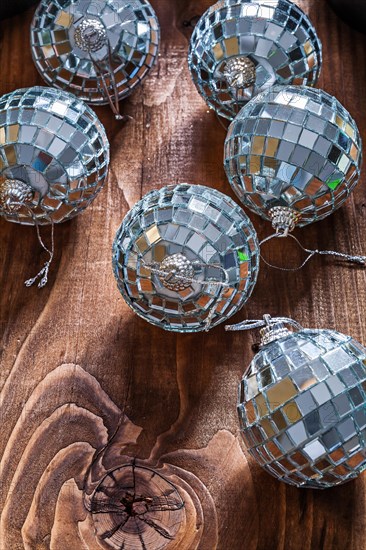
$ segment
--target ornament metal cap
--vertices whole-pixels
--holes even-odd
[[[250,58],[246,56],[240,57],[234,57],[229,59],[226,65],[224,73],[230,87],[237,89],[243,89],[248,88],[255,85],[256,77],[256,65]]]
[[[0,183],[0,209],[10,213],[18,211],[25,203],[31,202],[34,196],[34,189],[28,184],[22,181],[13,179],[7,179],[2,183]]]
[[[106,30],[101,21],[93,18],[84,18],[74,32],[74,38],[76,45],[82,50],[86,52],[96,52],[105,46],[108,40]]]
[[[287,336],[292,333],[287,327],[286,329],[284,322],[281,320],[272,319],[270,315],[266,314],[263,318],[267,325],[260,330],[261,340],[260,345],[261,347],[274,341]]]
[[[194,277],[195,273],[192,262],[185,256],[182,254],[178,253],[166,257],[160,264],[160,270],[166,273],[166,276],[162,280],[163,285],[170,290],[178,292],[190,287],[191,281]]]
[[[276,231],[276,235],[287,236],[289,232],[292,232],[301,218],[301,215],[302,214],[291,208],[282,206],[277,206],[272,208],[267,212],[272,221],[272,226]]]

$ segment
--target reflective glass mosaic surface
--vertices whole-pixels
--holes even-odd
[[[342,483],[355,477],[366,468],[366,349],[349,337],[333,331],[305,329],[264,346],[252,361],[248,374],[244,377],[240,387],[238,411],[244,439],[253,457],[270,473],[284,482],[301,487],[324,488]]]
[[[225,195],[213,189],[197,185],[182,184],[175,186],[170,186],[149,193],[128,213],[117,233],[113,249],[113,264],[118,286],[124,298],[134,311],[148,321],[167,330],[189,332],[205,330],[209,320],[209,327],[217,325],[236,313],[244,304],[251,294],[257,278],[259,263],[257,235],[250,221],[241,208]],[[174,284],[174,276],[167,279],[162,275],[171,270],[171,262],[175,262],[176,268],[192,282],[181,279]],[[163,274],[152,273],[148,266],[155,265]],[[219,281],[228,283],[225,287],[219,286]]]
[[[221,115],[230,119],[234,118],[242,106],[258,93],[277,83],[282,84],[315,85],[319,75],[322,59],[321,46],[315,30],[305,13],[298,6],[287,0],[220,0],[206,11],[195,27],[191,40],[189,56],[189,64],[194,82],[199,92],[208,104]],[[232,58],[248,58],[255,65],[256,75],[255,85],[241,90],[231,87],[225,75],[227,64]]]
[[[104,72],[112,95],[114,94],[114,88],[108,75],[113,70],[115,83],[119,99],[127,96],[141,81],[153,66],[157,56],[159,40],[159,25],[153,9],[147,0],[43,0],[36,11],[31,28],[31,44],[34,61],[41,75],[49,85],[68,90],[87,102],[102,104],[108,103],[101,76],[92,61],[92,57]],[[92,44],[91,48],[84,46],[85,39]]]
[[[262,217],[269,219],[268,210],[275,206],[290,207],[301,213],[300,226],[322,219],[339,207],[347,198],[359,179],[362,159],[362,143],[356,123],[339,101],[322,90],[296,86],[276,86],[259,95],[243,108],[229,128],[225,144],[225,167],[228,178],[236,194],[243,203]]]
[[[29,185],[32,197],[25,207],[10,212],[0,209],[0,214],[10,221],[29,224],[33,224],[35,216],[41,224],[49,223],[51,218],[56,223],[65,221],[75,216],[89,205],[103,186],[107,177],[109,160],[109,145],[104,128],[93,111],[85,104],[67,92],[44,87],[35,87],[15,91],[0,98],[0,187],[9,180]]]

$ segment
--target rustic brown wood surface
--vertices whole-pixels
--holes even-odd
[[[85,507],[82,494],[86,478],[87,493],[115,466],[117,481],[105,480],[112,488],[119,479],[134,479],[142,494],[146,483],[170,497],[167,507],[157,512],[167,533],[150,528],[143,546],[137,531],[130,534],[126,548],[201,550],[282,549],[364,549],[366,545],[366,474],[345,486],[322,492],[290,488],[271,478],[248,456],[241,443],[235,407],[238,380],[253,355],[251,348],[256,335],[225,333],[222,325],[207,334],[181,335],[166,333],[145,323],[130,311],[117,290],[111,267],[111,247],[115,232],[127,210],[147,191],[165,184],[184,181],[211,186],[233,196],[223,171],[222,154],[225,132],[193,88],[186,61],[190,30],[183,22],[203,13],[212,0],[151,0],[163,27],[159,63],[140,89],[121,108],[134,119],[125,126],[115,122],[108,107],[97,110],[108,131],[112,152],[109,182],[94,204],[81,217],[56,228],[56,255],[48,286],[42,290],[24,288],[23,281],[37,272],[43,258],[33,229],[1,221],[1,314],[2,344],[0,379],[1,384],[0,495],[1,522],[0,550],[37,549],[71,550],[121,548],[119,533],[103,541],[101,534],[111,528],[108,514],[91,514]],[[264,312],[292,316],[305,326],[336,328],[366,344],[364,320],[366,301],[366,271],[319,257],[295,275],[275,271],[263,265],[253,298],[235,320],[260,317]],[[334,15],[325,0],[304,0],[296,2],[310,15],[324,44],[324,66],[319,86],[333,94],[352,112],[366,141],[366,36],[351,30]],[[366,251],[366,171],[348,204],[326,220],[297,232],[305,245],[357,252]],[[43,83],[32,63],[28,40],[32,10],[0,24],[0,94],[19,88]],[[296,261],[300,255],[289,242],[280,241],[265,250],[272,262]],[[269,225],[251,215],[261,238],[269,233]]]

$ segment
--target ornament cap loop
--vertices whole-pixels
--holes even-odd
[[[288,236],[288,233],[293,231],[301,218],[301,213],[289,207],[279,206],[271,208],[268,212],[269,217],[272,221],[272,225],[275,230],[277,235],[285,237]]]
[[[224,75],[230,87],[236,89],[245,89],[254,86],[256,81],[256,65],[250,58],[245,56],[239,57],[233,57],[228,60],[225,68]]]
[[[235,325],[229,325],[225,326],[225,331],[235,331],[261,329],[260,333],[261,337],[260,348],[274,341],[287,336],[294,332],[290,330],[284,325],[289,325],[297,331],[303,330],[303,327],[297,322],[291,318],[279,317],[272,318],[269,314],[265,314],[262,320],[247,320]]]
[[[9,213],[17,211],[21,208],[23,203],[27,203],[31,202],[34,196],[34,189],[28,184],[20,180],[12,179],[9,178],[0,184],[0,208]]]
[[[270,315],[266,314],[263,318],[266,324],[260,331],[261,339],[260,345],[261,347],[281,338],[288,336],[292,332],[287,328],[282,320],[272,319]]]
[[[84,18],[76,29],[75,31],[74,38],[76,44],[83,52],[97,52],[105,46],[107,42],[107,35],[106,30],[103,24],[100,20],[92,18]]]

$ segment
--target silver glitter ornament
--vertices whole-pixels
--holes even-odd
[[[206,11],[196,25],[191,39],[189,55],[189,65],[193,80],[199,92],[211,108],[224,118],[233,119],[242,107],[257,94],[276,84],[292,84],[313,86],[317,83],[322,61],[322,48],[314,28],[306,14],[290,0],[220,0]]]
[[[249,218],[229,197],[213,189],[197,185],[181,184],[166,187],[149,193],[128,213],[117,233],[113,247],[113,266],[119,290],[129,306],[144,319],[164,329],[179,332],[193,332],[206,330],[226,320],[237,312],[250,297],[257,278],[259,261],[257,236]]]
[[[227,328],[227,330],[246,330],[262,327],[261,349],[253,359],[240,385],[238,409],[243,436],[250,453],[265,470],[282,481],[294,486],[308,488],[326,488],[341,484],[356,477],[366,469],[366,349],[350,337],[332,330],[304,329],[290,319],[273,319],[267,314],[262,322],[248,321]],[[286,325],[292,326],[297,332],[287,329]]]
[[[85,209],[94,199],[105,183],[109,164],[109,145],[104,128],[93,111],[84,103],[71,94],[63,91],[42,87],[35,87],[15,91],[0,98],[0,215],[9,221],[36,226],[38,238],[41,246],[49,255],[49,260],[37,276],[25,282],[29,287],[40,277],[39,287],[45,286],[49,269],[54,253],[53,225],[69,220]],[[52,224],[51,247],[45,245],[40,235],[39,225]]]
[[[303,226],[326,217],[342,205],[358,182],[362,160],[362,142],[356,123],[338,100],[321,90],[297,86],[275,86],[256,97],[242,109],[229,128],[225,144],[225,170],[231,186],[241,201],[253,211],[267,220],[272,220],[276,229],[286,223],[288,229],[293,229],[294,225]]]
[[[62,0],[42,0],[35,14],[31,28],[31,45],[34,62],[44,80],[51,86],[68,90],[87,102],[101,105],[109,103],[117,119],[124,119],[119,110],[119,100],[128,96],[141,81],[145,78],[157,59],[159,40],[159,24],[153,8],[147,0]]]
[[[69,93],[45,87],[35,87],[15,91],[0,98],[0,215],[10,221],[26,224],[40,224],[59,223],[74,217],[91,203],[106,181],[109,162],[109,145],[104,128],[93,111],[85,104]]]

